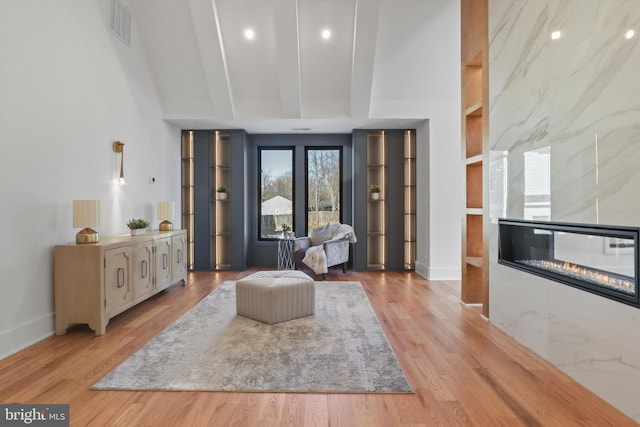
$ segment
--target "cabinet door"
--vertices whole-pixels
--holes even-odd
[[[172,267],[171,258],[172,253],[171,250],[171,237],[156,240],[155,270],[156,280],[156,291],[162,290],[172,284],[171,265]]]
[[[132,276],[133,288],[133,296],[134,300],[144,299],[154,292],[153,283],[153,242],[150,241],[136,245],[133,249],[133,272]]]
[[[186,234],[181,234],[173,237],[172,236],[171,243],[173,254],[172,279],[173,284],[179,280],[186,280],[186,272],[187,268],[186,263]]]
[[[131,304],[133,296],[130,279],[131,248],[120,248],[105,251],[105,312],[108,318],[119,313],[125,309]]]

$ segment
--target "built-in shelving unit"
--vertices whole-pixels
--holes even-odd
[[[489,316],[488,259],[488,191],[487,185],[488,157],[488,121],[485,114],[488,110],[488,9],[487,0],[462,0],[461,7],[462,44],[461,48],[462,86],[462,160],[465,172],[464,211],[462,226],[462,270],[461,299],[465,304],[482,304],[484,316]]]
[[[194,266],[194,217],[195,213],[194,202],[194,187],[195,183],[194,176],[194,135],[193,131],[186,131],[182,133],[182,148],[181,153],[182,163],[181,167],[182,171],[182,227],[186,230],[187,248],[187,269],[192,270]]]
[[[387,264],[386,237],[386,204],[385,200],[387,184],[387,141],[385,131],[368,132],[366,139],[367,149],[367,186],[376,185],[380,187],[379,197],[374,199],[371,193],[368,200],[367,213],[367,268],[375,270],[384,270]]]
[[[354,132],[354,227],[358,240],[353,249],[354,270],[383,271],[402,271],[415,269],[416,249],[416,130],[388,129],[390,130],[358,130]],[[375,199],[369,191],[371,185],[380,186],[379,196]]]
[[[211,187],[214,191],[212,191],[212,202],[211,253],[213,254],[214,270],[223,270],[231,268],[231,200],[228,191],[226,199],[222,199],[216,190],[220,185],[230,186],[231,180],[231,137],[230,133],[222,131],[215,131],[212,136],[211,159],[211,176],[212,180]]]
[[[404,270],[415,270],[416,248],[416,148],[415,131],[407,130],[404,134]]]
[[[244,154],[246,143],[246,133],[238,130],[198,130],[182,132],[182,208],[183,226],[188,230],[189,270],[241,270],[246,268],[246,248],[244,244],[245,186]],[[224,199],[216,191],[222,184],[229,188]]]

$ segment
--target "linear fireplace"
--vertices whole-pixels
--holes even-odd
[[[498,263],[506,265],[627,304],[640,308],[638,281],[638,251],[640,228],[616,226],[503,219],[499,219],[499,246]]]

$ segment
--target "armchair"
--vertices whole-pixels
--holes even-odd
[[[293,259],[296,267],[301,263],[307,266],[313,270],[315,274],[323,274],[323,280],[330,267],[342,264],[343,273],[346,272],[346,265],[349,260],[349,244],[357,241],[352,227],[345,224],[327,224],[327,225],[312,228],[309,236],[294,239],[293,244]]]

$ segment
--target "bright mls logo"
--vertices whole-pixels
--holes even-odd
[[[0,404],[0,427],[19,426],[29,425],[31,426],[54,427],[69,427],[69,405],[31,405],[11,404],[7,405]]]

